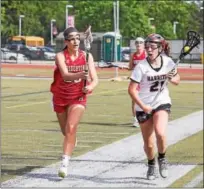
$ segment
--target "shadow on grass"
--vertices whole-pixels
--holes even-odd
[[[99,175],[89,176],[81,174],[69,174],[64,180],[75,181],[80,181],[87,182],[85,181],[101,184],[132,184],[142,184],[152,186],[157,185],[154,183],[152,183],[147,180],[146,177],[117,177],[117,175],[114,177],[105,177],[101,176],[102,174]],[[39,179],[47,180],[53,182],[59,182],[63,180],[58,177],[56,168],[48,170],[48,168],[44,173],[38,172],[30,172],[34,169],[39,168],[45,168],[41,166],[34,166],[30,167],[24,166],[26,167],[22,168],[16,170],[2,169],[3,176],[5,174],[9,175],[14,176],[22,175],[26,173],[26,175],[24,175],[26,178]],[[132,164],[146,164],[146,160],[138,161],[123,161],[109,160],[81,159],[77,159],[77,158],[70,161],[78,163],[83,162],[87,162],[88,164],[99,163],[107,163],[116,164],[112,166],[115,168],[119,166],[121,166],[125,164],[131,165]],[[169,165],[191,165],[189,164],[196,165],[194,164],[196,163],[186,163],[178,162],[170,163],[169,161]],[[196,164],[197,165],[203,165],[201,164]]]
[[[13,170],[11,169],[6,169],[2,168],[1,170],[1,174],[3,175],[7,174],[5,175],[18,176],[24,174],[33,170],[34,169],[39,168],[43,168],[43,166],[25,166],[25,167]]]
[[[81,187],[79,186],[78,186],[81,182],[81,181],[85,182],[88,181],[88,183],[91,182],[98,183],[99,185],[102,184],[139,184],[143,184],[151,186],[155,186],[156,184],[151,182],[144,177],[107,177],[93,176],[89,176],[81,174],[69,174],[66,178],[62,179],[58,177],[54,174],[31,174],[31,173],[27,175],[28,177],[35,178],[45,179],[53,182],[67,181],[65,180],[74,181],[80,181],[80,183],[76,184],[78,183],[73,184],[74,186],[77,185],[75,186]],[[82,183],[82,185],[81,188],[83,185]]]
[[[128,122],[130,123],[112,123],[108,122],[110,123],[98,122],[87,122],[81,121],[80,124],[90,125],[99,126],[115,126],[122,127],[126,126],[133,127],[132,124],[133,123]],[[57,123],[59,122],[55,120],[56,121],[52,121],[52,122]]]

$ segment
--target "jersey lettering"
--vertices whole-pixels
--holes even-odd
[[[160,89],[163,85],[165,81],[155,81],[155,83],[154,81],[150,87],[150,92],[155,92],[159,90],[159,87]]]
[[[82,79],[80,78],[72,81],[66,80],[64,80],[64,82],[73,83],[77,83],[81,82]]]

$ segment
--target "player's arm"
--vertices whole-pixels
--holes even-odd
[[[169,74],[168,72],[168,76],[169,82],[175,85],[178,85],[180,82],[180,76],[178,72],[177,68],[174,68]]]
[[[134,102],[137,104],[143,109],[145,105],[144,104],[140,99],[138,94],[138,90],[135,90],[138,88],[139,84],[139,83],[131,79],[130,84],[129,82],[128,92]]]
[[[85,88],[89,88],[90,92],[91,91],[98,85],[98,78],[97,73],[96,71],[93,57],[91,53],[89,53],[88,68],[89,66],[89,73],[91,81],[90,84]]]
[[[133,70],[133,53],[132,55],[129,62],[129,67],[128,65],[129,70]]]
[[[175,85],[178,85],[180,82],[180,76],[178,73],[168,81],[171,81],[169,82]]]
[[[143,103],[139,96],[139,91],[135,89],[137,89],[139,84],[142,79],[142,75],[143,75],[139,65],[134,69],[130,78],[131,81],[130,81],[128,89],[128,92],[133,101],[141,108],[144,112],[149,113],[152,111],[152,107],[149,106]]]
[[[84,79],[86,78],[85,75],[86,75],[85,72],[72,73],[68,72],[67,65],[66,67],[64,54],[63,52],[59,52],[59,54],[58,52],[55,59],[55,63],[56,65],[59,69],[63,79],[66,81],[72,81],[80,79]]]

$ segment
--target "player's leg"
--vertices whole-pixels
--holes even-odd
[[[67,111],[65,111],[61,113],[56,113],[56,115],[58,119],[59,124],[61,129],[62,134],[65,136],[65,132],[67,117]]]
[[[64,106],[54,105],[54,110],[56,113],[57,118],[61,129],[62,134],[65,136],[66,134],[65,129],[66,131],[67,115],[67,110],[68,110],[67,106]],[[67,175],[68,169],[67,170],[68,164],[68,157],[64,155],[62,156],[62,160],[60,168],[58,174],[59,176],[64,178]]]
[[[160,109],[160,110],[155,112],[153,116],[154,126],[156,138],[157,139],[158,157],[159,171],[161,176],[165,178],[168,176],[168,170],[166,156],[165,158],[166,152],[166,145],[167,147],[166,140],[166,130],[168,123],[169,113],[170,109],[170,105],[163,105]]]
[[[144,145],[144,150],[146,154],[148,161],[147,179],[151,180],[155,179],[155,171],[156,169],[155,164],[155,160],[154,143],[154,133],[153,124],[153,120],[154,119],[150,118],[148,120],[143,123],[140,123],[140,128],[142,133]],[[139,118],[138,121],[140,122]]]
[[[76,137],[77,127],[83,115],[86,107],[80,104],[74,104],[70,106],[67,111],[67,120],[66,124],[65,135],[63,145],[63,152],[62,161],[62,165],[59,171],[59,175],[60,177],[64,177],[67,176],[68,172],[68,167],[71,156],[75,146],[76,141]]]
[[[139,124],[137,119],[136,116],[136,105],[134,101],[132,101],[132,107],[131,105],[132,110],[133,120],[133,126],[137,128],[139,128]]]
[[[68,110],[68,117],[66,127],[66,131],[63,148],[64,154],[71,156],[73,150],[75,145],[76,139],[76,137],[77,127],[83,115],[85,110],[85,106],[84,106],[80,104],[74,104],[70,106]]]

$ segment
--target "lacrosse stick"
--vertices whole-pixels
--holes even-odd
[[[86,55],[86,62],[85,67],[85,71],[88,75],[89,68],[88,63],[89,57],[89,53],[91,48],[91,44],[93,40],[92,34],[91,31],[91,26],[90,24],[87,30],[86,30],[84,34],[85,36],[84,40],[84,44]],[[87,79],[88,79],[87,77],[84,81],[84,87],[86,87],[87,83]]]
[[[197,32],[193,31],[188,31],[187,34],[187,39],[185,44],[181,50],[179,57],[175,64],[173,68],[169,73],[178,66],[178,65],[180,61],[181,60],[187,55],[196,47],[200,44],[200,36]],[[168,77],[164,82],[163,84],[154,98],[151,104],[152,105],[157,99],[161,93],[161,92],[165,86],[168,82]]]
[[[128,71],[128,66],[125,65],[125,66],[119,64],[115,64],[111,62],[98,62],[98,67],[101,68],[111,68],[118,67],[120,69],[127,69]]]

